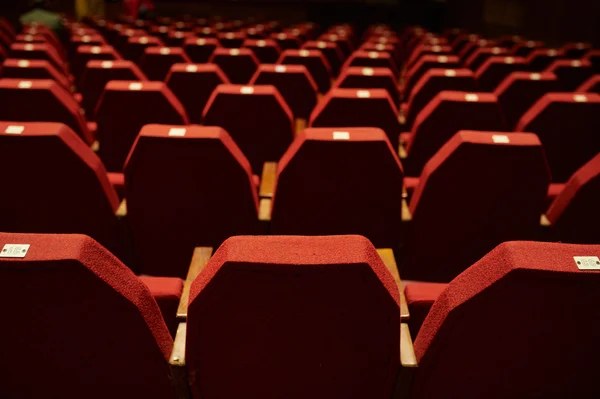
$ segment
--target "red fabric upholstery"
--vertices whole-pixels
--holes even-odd
[[[309,126],[314,127],[376,127],[382,129],[386,134],[393,148],[398,148],[400,128],[398,120],[398,111],[387,91],[383,89],[363,90],[334,88],[328,92],[318,104],[311,115]]]
[[[586,53],[593,49],[593,45],[588,42],[571,42],[565,44],[562,48],[563,53],[564,51],[565,56],[571,59],[580,59],[586,55]]]
[[[177,319],[177,311],[183,289],[183,280],[179,278],[165,277],[139,276],[140,280],[146,285],[155,301],[157,302],[161,313],[171,335],[174,338],[176,334],[178,325],[180,320]]]
[[[536,49],[540,48],[544,46],[544,42],[540,41],[535,41],[529,40],[531,41],[522,41],[517,43],[511,48],[510,53],[511,55],[521,57],[527,57]]]
[[[92,135],[88,129],[85,119],[80,112],[79,105],[66,89],[53,80],[36,80],[0,79],[0,120],[7,121],[35,122],[39,121],[64,123],[77,133],[87,144],[91,145],[94,140]]]
[[[168,33],[166,38],[164,39],[166,46],[171,47],[182,47],[185,41],[189,38],[197,38],[193,32],[185,31],[173,30]]]
[[[548,66],[546,70],[548,72],[554,73],[558,78],[563,91],[574,91],[594,74],[594,71],[592,65],[589,61],[581,60],[562,59],[555,61]]]
[[[395,77],[399,76],[399,70],[392,56],[388,53],[374,51],[370,52],[362,51],[359,50],[352,53],[352,54],[346,61],[343,68],[354,67],[389,68],[393,73]]]
[[[122,173],[115,172],[111,173],[107,173],[107,176],[112,187],[113,187],[119,198],[119,200],[122,200],[125,196],[125,185],[124,174]]]
[[[423,325],[414,345],[419,363],[411,398],[445,397],[458,397],[466,399],[492,397],[520,397],[533,395],[546,398],[585,397],[596,397],[599,391],[595,379],[595,366],[600,351],[597,332],[600,327],[598,318],[592,316],[599,306],[597,292],[600,276],[597,271],[579,271],[573,256],[600,256],[600,247],[548,243],[510,242],[499,246],[452,282],[435,303]]]
[[[561,241],[577,243],[598,243],[600,239],[600,230],[597,226],[600,219],[600,213],[597,206],[600,195],[600,152],[574,173],[554,200],[547,212],[547,216],[553,228],[558,234]]]
[[[228,32],[224,33],[218,33],[217,37],[222,46],[226,48],[240,48],[246,38],[245,32]]]
[[[246,48],[236,49],[216,48],[213,53],[209,61],[210,62],[218,65],[232,83],[237,84],[247,84],[250,80],[257,69],[259,62],[250,49]]]
[[[106,45],[105,39],[99,34],[94,34],[90,35],[75,35],[70,37],[69,44],[69,56],[72,57],[76,52],[78,47],[83,45],[90,46],[99,46]]]
[[[56,50],[52,45],[48,44],[13,43],[10,48],[9,54],[10,58],[21,59],[36,59],[49,61],[56,69],[67,75],[68,71],[64,62]]]
[[[437,45],[431,45],[423,43],[417,46],[412,52],[407,62],[407,68],[409,69],[422,57],[426,55],[432,55],[436,56],[443,55],[452,55],[452,47],[447,45],[443,46]]]
[[[299,49],[302,44],[301,40],[298,36],[288,32],[282,32],[280,33],[275,33],[271,34],[270,38],[276,41],[283,52],[284,51],[290,49]]]
[[[489,48],[497,46],[497,42],[489,40],[478,38],[480,39],[474,40],[469,41],[461,50],[458,54],[463,64],[466,64],[469,59],[475,52],[481,48]]]
[[[407,174],[411,176],[419,176],[424,166],[444,144],[460,130],[472,130],[502,132],[508,130],[501,108],[495,95],[488,93],[471,93],[452,91],[442,91],[427,104],[417,116],[413,125],[411,137],[407,147],[407,158],[405,164]]]
[[[120,60],[122,59],[118,52],[113,47],[105,45],[106,46],[79,46],[76,53],[72,59],[72,69],[73,74],[78,81],[83,73],[88,62],[94,60]]]
[[[187,323],[186,361],[192,381],[191,388],[193,397],[313,398],[321,399],[337,397],[391,398],[399,366],[399,290],[370,241],[358,236],[308,237],[272,237],[234,237],[225,242],[212,258],[192,285]]]
[[[600,50],[590,50],[583,59],[591,62],[592,65],[596,74],[600,74]]]
[[[543,212],[550,178],[541,143],[535,134],[471,131],[461,131],[452,137],[425,166],[417,188],[410,201],[412,223],[405,247],[405,258],[400,262],[401,276],[406,279],[442,282],[448,282],[501,242],[514,239],[531,239],[538,231],[540,216]]]
[[[166,83],[184,107],[191,123],[198,124],[202,123],[202,113],[215,88],[219,85],[229,83],[228,79],[218,66],[214,64],[182,64],[173,65],[166,79]]]
[[[83,96],[82,106],[86,112],[88,120],[95,120],[96,108],[107,83],[114,80],[141,81],[145,81],[146,77],[137,66],[131,61],[125,61],[121,60],[113,61],[103,61],[93,60],[88,63],[81,77],[79,88]]]
[[[254,54],[258,60],[260,64],[271,64],[276,63],[279,58],[281,51],[276,41],[272,40],[264,40],[245,40],[242,47],[251,49]]]
[[[217,39],[213,38],[188,38],[184,43],[183,47],[186,53],[191,60],[195,63],[207,63],[212,55],[215,49],[221,46]]]
[[[294,117],[308,119],[317,102],[317,86],[310,73],[304,65],[277,65],[267,64],[260,66],[250,82],[253,85],[272,85],[276,87],[290,109]]]
[[[216,88],[203,112],[204,124],[208,126],[220,126],[228,132],[247,158],[252,166],[253,173],[260,174],[264,163],[278,161],[292,141],[294,129],[292,112],[274,86],[255,86],[221,85]]]
[[[583,92],[600,94],[600,75],[594,75],[587,80],[580,86],[574,91],[580,92]]]
[[[516,130],[537,133],[544,147],[554,182],[565,182],[580,167],[600,151],[600,140],[597,133],[600,129],[600,121],[598,117],[600,110],[600,95],[596,94],[549,93],[536,102],[523,116],[517,126]]]
[[[564,52],[561,50],[543,48],[539,48],[532,51],[526,58],[530,71],[535,72],[541,72],[545,70],[551,64],[555,61],[566,58]]]
[[[296,65],[304,65],[314,80],[320,93],[325,93],[330,89],[332,77],[331,69],[327,61],[320,50],[309,50],[303,49],[301,50],[284,50],[281,54],[278,63]]]
[[[348,234],[360,234],[366,236],[378,247],[397,247],[400,239],[403,169],[383,130],[372,128],[324,129],[307,129],[299,135],[282,158],[278,166],[272,213],[271,234],[319,235]]]
[[[414,86],[429,69],[438,68],[450,69],[461,68],[461,64],[457,56],[441,56],[427,55],[420,58],[411,69],[406,72],[404,86],[403,95],[405,99],[409,98],[412,92]]]
[[[476,49],[469,57],[465,62],[465,66],[475,72],[492,56],[499,56],[507,54],[507,49],[500,47],[482,47]]]
[[[344,58],[343,53],[335,42],[324,41],[322,40],[320,41],[308,41],[303,44],[302,48],[309,50],[320,50],[327,61],[331,69],[332,75],[335,77],[339,75],[343,62]]]
[[[51,79],[56,81],[66,89],[71,91],[72,83],[68,77],[54,67],[49,61],[42,60],[6,59],[2,66],[2,77],[7,78],[20,79],[24,80],[33,79]]]
[[[194,30],[194,32],[198,37],[203,38],[215,38],[216,40],[217,31],[214,27],[206,26],[202,26],[204,27],[199,27]]]
[[[501,56],[491,56],[479,67],[475,74],[478,84],[482,91],[486,91],[493,92],[503,80],[513,72],[527,71],[528,65],[523,57]]]
[[[176,398],[170,381],[168,361],[173,343],[159,309],[150,292],[131,271],[94,240],[82,235],[0,234],[0,246],[7,244],[26,244],[30,246],[24,258],[0,258],[0,301],[3,305],[2,312],[10,321],[0,334],[5,345],[0,363],[6,379],[2,385],[2,396],[23,398],[52,397],[71,399],[84,397],[93,399],[127,397]],[[20,306],[14,306],[17,298]]]
[[[14,232],[59,233],[80,233],[92,236],[115,254],[120,255],[119,237],[115,212],[119,205],[119,200],[107,177],[105,169],[98,157],[67,126],[56,123],[37,123],[3,122],[0,125],[0,163],[6,179],[11,181],[11,189],[5,191],[0,200],[0,206],[4,215],[0,223],[0,230]],[[18,179],[13,178],[14,171],[18,171]]]
[[[164,46],[164,42],[160,38],[153,36],[137,36],[135,37],[130,37],[123,51],[123,56],[128,60],[132,61],[137,64],[139,64],[141,59],[144,54],[145,50],[150,47],[160,47]]]
[[[184,52],[182,48],[174,47],[150,47],[145,50],[143,57],[140,62],[140,66],[149,80],[156,81],[164,81],[169,73],[172,66],[178,63],[191,63],[191,61]]]
[[[508,49],[512,48],[515,44],[520,42],[524,39],[521,36],[517,35],[512,35],[508,34],[510,35],[504,35],[499,38],[498,41],[497,45]]]
[[[335,43],[340,50],[342,54],[343,58],[341,59],[345,60],[348,58],[354,49],[354,46],[350,40],[347,36],[334,33],[328,33],[321,35],[318,39],[319,41],[323,41]]]
[[[188,124],[188,119],[184,108],[174,95],[163,82],[112,81],[107,84],[96,110],[96,118],[98,125],[97,133],[100,144],[99,155],[109,171],[114,172],[122,171],[125,160],[140,130],[144,125],[152,123],[183,125]]]
[[[394,59],[396,65],[401,65],[400,55],[399,51],[397,47],[390,43],[383,43],[371,42],[367,41],[361,45],[360,50],[369,52],[372,51],[385,52],[390,54]]]
[[[147,125],[141,131],[128,159],[125,169],[126,187],[129,224],[133,238],[135,251],[143,274],[185,277],[195,246],[216,246],[232,235],[256,234],[258,222],[257,214],[258,201],[249,163],[228,134],[223,130],[216,127]],[[183,136],[172,135],[173,129],[183,129]],[[156,251],[158,247],[170,248],[170,251]]]
[[[404,292],[409,309],[410,314],[410,318],[408,322],[413,341],[415,340],[424,321],[434,303],[446,288],[449,284],[443,283],[412,282],[405,285]]]
[[[453,40],[451,44],[453,48],[453,52],[456,54],[460,54],[463,49],[468,43],[480,40],[481,36],[477,34],[470,33],[466,33],[466,32],[459,35]]]
[[[551,183],[549,186],[548,190],[547,205],[550,206],[555,199],[559,196],[564,189],[565,187],[565,183]]]
[[[405,128],[411,129],[417,116],[428,103],[437,95],[443,91],[455,91],[474,92],[478,91],[478,86],[472,71],[466,68],[456,69],[442,69],[434,68],[428,70],[415,85],[407,102],[408,109],[405,115]]]
[[[386,89],[396,107],[397,107],[400,101],[397,80],[393,74],[388,68],[350,67],[344,69],[337,81],[336,87],[344,88],[367,89]]]
[[[543,73],[513,72],[498,86],[494,92],[498,99],[510,128],[515,128],[520,119],[534,103],[547,93],[560,90],[560,83],[555,75],[547,72]]]

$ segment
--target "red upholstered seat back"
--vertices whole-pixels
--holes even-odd
[[[480,47],[475,50],[469,57],[465,62],[465,66],[475,72],[492,56],[498,56],[507,54],[507,49],[500,47]]]
[[[597,358],[600,354],[600,342],[598,338],[600,319],[594,316],[600,304],[597,290],[600,283],[600,274],[596,271],[580,271],[573,256],[600,256],[600,246],[591,246],[527,242],[509,242],[499,246],[453,281],[433,306],[414,344],[419,363],[412,398],[446,397],[475,398],[501,397],[586,398],[596,397],[600,391],[595,379]]]
[[[461,68],[462,66],[458,57],[456,56],[448,56],[444,55],[440,56],[430,55],[425,55],[416,62],[411,69],[407,70],[405,74],[405,79],[403,95],[405,99],[408,99],[412,92],[414,86],[429,69],[436,68],[450,69]]]
[[[89,131],[85,119],[81,113],[79,105],[66,89],[53,80],[36,80],[0,79],[0,120],[7,121],[38,122],[38,121],[63,123],[68,126],[80,136],[82,140],[91,145],[94,141],[92,135]]]
[[[553,202],[547,212],[547,216],[553,228],[558,233],[560,241],[572,243],[600,243],[600,231],[598,227],[600,220],[600,213],[598,209],[598,201],[600,197],[600,152],[574,173],[558,196]]]
[[[326,93],[331,87],[332,74],[331,69],[326,59],[323,55],[320,50],[311,50],[304,49],[300,50],[286,50],[281,53],[278,63],[294,65],[304,65],[314,80],[320,93]]]
[[[310,50],[313,49],[320,50],[325,58],[326,58],[331,69],[332,73],[334,77],[339,75],[344,60],[344,56],[338,45],[334,42],[320,40],[318,41],[308,41],[303,44],[302,48]]]
[[[515,56],[522,57],[528,57],[535,49],[540,48],[544,46],[544,42],[538,41],[528,40],[530,41],[521,41],[514,44],[511,48],[510,53]]]
[[[344,68],[351,67],[360,67],[383,68],[387,68],[391,70],[395,76],[399,76],[399,70],[392,56],[388,53],[373,51],[370,52],[357,50],[347,59],[344,65]]]
[[[387,68],[353,67],[349,67],[344,69],[337,81],[336,87],[345,88],[368,89],[377,89],[379,88],[387,90],[396,108],[400,102],[397,81],[391,70]]]
[[[425,166],[418,185],[411,199],[410,208],[413,219],[406,246],[406,260],[401,263],[401,274],[404,279],[448,282],[501,242],[516,239],[529,239],[535,236],[544,207],[550,178],[540,140],[534,134],[470,131],[461,131],[445,144]]]
[[[48,44],[15,43],[13,43],[10,48],[9,55],[11,58],[24,59],[35,59],[46,60],[53,64],[58,70],[66,74],[68,72],[64,62],[56,50],[52,45]]]
[[[564,52],[566,57],[573,59],[579,59],[585,56],[593,47],[592,43],[586,42],[570,42],[565,44],[562,48]]]
[[[383,89],[362,90],[334,88],[325,95],[311,114],[310,127],[376,127],[382,129],[386,134],[393,148],[398,148],[400,128],[397,109],[387,91]]]
[[[118,251],[118,233],[115,212],[119,204],[118,197],[109,182],[103,165],[96,155],[67,126],[56,123],[37,123],[4,122],[0,124],[0,164],[5,181],[11,182],[0,199],[3,217],[0,222],[0,230],[14,232],[59,233],[78,233],[90,235],[114,252]]]
[[[344,60],[348,58],[354,49],[354,46],[350,39],[345,35],[341,35],[336,33],[326,33],[318,37],[318,41],[326,41],[330,42],[335,43],[340,50],[342,54]]]
[[[134,37],[130,37],[125,45],[122,53],[124,58],[138,64],[143,56],[146,49],[150,47],[160,47],[164,46],[164,42],[158,37],[152,36],[138,36]]]
[[[222,46],[226,48],[240,48],[246,38],[246,32],[232,32],[218,33],[217,37]]]
[[[502,81],[513,72],[525,71],[529,68],[524,57],[502,56],[491,56],[479,67],[475,74],[478,84],[482,91],[488,91],[493,92]]]
[[[186,53],[191,60],[195,63],[207,63],[215,49],[221,45],[216,38],[188,38],[184,43],[183,47]]]
[[[573,173],[600,151],[600,120],[598,116],[600,112],[600,95],[596,94],[549,93],[544,96],[529,109],[521,119],[516,128],[517,130],[537,133],[544,147],[554,182],[566,182]]]
[[[229,81],[235,84],[247,84],[257,69],[259,62],[250,49],[246,48],[236,49],[216,48],[208,61],[218,65],[229,79]]]
[[[396,247],[399,241],[403,171],[396,155],[383,131],[373,128],[325,129],[306,129],[295,141],[279,163],[278,168],[272,215],[271,233],[277,234],[320,235],[343,234],[360,234],[366,236],[378,247]]]
[[[187,326],[186,361],[192,381],[192,394],[195,398],[234,397],[273,398],[391,398],[398,369],[400,320],[398,287],[371,243],[363,237],[353,236],[315,237],[271,236],[267,237],[233,237],[222,245],[192,285]]]
[[[2,396],[25,398],[58,397],[67,399],[88,398],[93,399],[139,397],[161,399],[175,397],[169,378],[168,360],[173,343],[159,309],[147,287],[124,265],[93,239],[82,235],[0,234],[0,247],[10,244],[24,244],[30,246],[23,258],[0,258],[0,300],[3,314],[9,321],[0,332],[2,341],[7,343],[2,350],[0,361],[5,380],[2,385]]]
[[[185,41],[189,38],[197,38],[193,32],[188,31],[174,30],[170,30],[167,36],[164,40],[166,46],[171,47],[182,47]]]
[[[583,60],[560,59],[553,62],[547,67],[546,72],[554,73],[558,78],[563,91],[574,91],[595,73],[594,72],[591,62]]]
[[[284,51],[290,49],[299,49],[302,43],[299,37],[289,32],[280,32],[278,33],[272,33],[270,38],[276,41],[283,52]]]
[[[140,67],[144,72],[148,79],[154,81],[164,81],[173,65],[179,63],[191,63],[191,61],[182,48],[178,47],[161,47],[155,46],[146,49],[140,61]]]
[[[67,76],[55,68],[53,64],[46,60],[7,59],[2,66],[2,76],[5,78],[21,79],[25,80],[30,79],[51,79],[57,82],[67,90],[71,90],[72,83]]]
[[[128,219],[134,241],[134,247],[143,273],[151,275],[174,276],[185,278],[195,246],[218,246],[227,238],[234,235],[256,234],[258,225],[257,210],[258,204],[256,188],[252,180],[250,165],[230,136],[222,129],[216,127],[147,125],[141,131],[125,166],[125,175]],[[160,254],[155,249],[160,247],[171,249]]]
[[[103,46],[79,46],[72,60],[72,70],[73,74],[78,81],[79,82],[82,75],[88,62],[94,60],[111,60],[113,61],[122,59],[120,55],[112,46],[105,45]]]
[[[257,40],[252,39],[248,39],[243,42],[243,47],[251,49],[254,54],[258,60],[262,64],[271,64],[276,63],[278,59],[281,51],[276,41],[272,40],[265,40],[261,39]]]
[[[408,157],[405,163],[407,168],[407,174],[411,176],[418,176],[426,163],[456,133],[461,130],[493,131],[497,132],[508,131],[504,116],[495,95],[488,93],[472,93],[452,91],[443,91],[436,96],[417,116],[413,125],[411,137],[407,147]]]
[[[96,118],[98,125],[98,139],[100,143],[99,155],[110,172],[122,172],[123,165],[136,137],[143,126],[151,123],[181,125],[188,125],[188,119],[184,108],[165,83],[159,82],[129,81],[112,81],[107,84],[96,110]]]
[[[600,73],[600,50],[592,50],[588,52],[584,58],[584,59],[589,61],[591,62],[593,67],[596,74]]]
[[[426,43],[422,43],[414,48],[407,62],[407,69],[411,67],[422,57],[426,55],[437,55],[435,56],[444,55],[452,55],[452,50],[451,46],[446,45],[442,46],[438,45],[431,45]]]
[[[575,90],[578,92],[583,92],[600,94],[600,75],[594,75],[591,77],[579,87]]]
[[[203,112],[204,124],[208,126],[218,126],[224,128],[231,136],[249,161],[255,174],[259,174],[265,162],[274,162],[279,160],[293,139],[293,123],[291,111],[277,90],[274,86],[256,86],[218,85]]]
[[[533,72],[542,72],[551,64],[556,60],[562,59],[566,58],[564,52],[561,50],[543,48],[539,48],[532,51],[526,58],[527,62],[529,65],[529,70]]]

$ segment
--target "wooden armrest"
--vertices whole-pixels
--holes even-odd
[[[127,210],[126,199],[123,199],[118,208],[116,212],[116,216],[119,218],[123,218],[127,216]]]
[[[403,200],[406,200],[408,197],[408,193],[407,189],[405,185],[403,185],[402,188],[402,196]]]
[[[401,113],[398,117],[398,123],[399,121],[400,125],[404,125],[406,123],[406,119],[404,115],[402,114]]]
[[[404,145],[404,143],[400,143],[399,146],[398,151],[398,155],[400,159],[406,159],[407,157],[407,153],[406,149]]]
[[[260,200],[259,207],[259,216],[258,214],[259,221],[265,222],[269,222],[271,221],[272,199],[268,198],[263,198]]]
[[[195,247],[192,258],[184,284],[182,293],[177,311],[177,318],[186,319],[191,286],[193,282],[206,265],[212,255],[213,249],[210,247]]]
[[[406,199],[403,199],[402,201],[401,214],[401,218],[402,222],[409,222],[412,220],[412,216]]]
[[[402,322],[401,326],[400,343],[400,358],[401,366],[407,368],[414,368],[418,367],[418,364],[415,352],[414,351],[413,343],[409,329],[408,324]]]
[[[262,198],[272,198],[274,193],[274,188],[276,176],[277,166],[277,162],[265,162],[263,168],[262,175],[260,184],[259,195]]]
[[[297,118],[295,121],[295,136],[297,136],[305,130],[307,126],[307,120],[302,118]]]
[[[549,227],[551,226],[551,222],[550,222],[545,214],[542,214],[540,220],[540,226],[543,227]]]
[[[187,369],[185,360],[186,332],[187,326],[185,322],[179,324],[174,341],[172,350],[169,361],[171,377],[171,381],[175,389],[176,397],[182,399],[187,399],[191,398],[191,393],[189,387],[189,382]]]
[[[381,249],[377,249],[378,254],[392,275],[397,285],[399,290],[400,300],[400,312],[402,321],[409,320],[410,316],[409,310],[406,299],[404,293],[404,289],[398,270],[394,255],[393,250],[389,248],[383,248]]]
[[[99,141],[95,140],[91,147],[92,151],[96,153],[99,151],[100,146]]]
[[[182,367],[186,365],[185,360],[186,333],[187,326],[186,322],[181,322],[178,326],[169,362],[170,366]]]

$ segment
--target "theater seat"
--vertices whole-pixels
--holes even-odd
[[[93,34],[91,35],[75,35],[70,38],[68,45],[68,51],[69,57],[73,57],[77,51],[78,47],[83,45],[90,46],[101,46],[107,44],[104,38],[99,34]]]
[[[555,61],[566,58],[564,52],[561,50],[543,48],[532,50],[532,52],[526,57],[526,60],[529,65],[529,70],[532,72],[540,72],[544,71],[547,67]]]
[[[182,47],[185,41],[189,38],[197,38],[193,32],[188,31],[174,30],[170,30],[164,40],[167,47]]]
[[[542,48],[545,42],[539,41],[528,40],[530,41],[522,41],[517,43],[511,48],[510,53],[511,55],[519,57],[523,57],[527,58],[534,50]]]
[[[570,42],[565,44],[562,48],[563,52],[564,52],[565,56],[571,59],[580,59],[586,55],[593,47],[592,43],[586,42]]]
[[[480,88],[483,91],[493,92],[502,81],[513,72],[527,71],[528,67],[524,57],[500,56],[491,56],[481,65],[475,73],[475,77]]]
[[[128,220],[132,235],[135,251],[142,273],[153,275],[186,277],[195,246],[218,247],[224,240],[233,235],[258,234],[258,199],[249,163],[229,135],[222,129],[214,127],[159,125],[146,125],[141,131],[132,149],[125,167]],[[162,247],[170,249],[157,253],[156,249]]]
[[[437,56],[442,55],[452,55],[452,47],[448,45],[441,46],[437,44],[433,45],[425,43],[422,43],[414,48],[411,53],[406,63],[407,70],[409,69],[422,57],[426,55],[433,55]]]
[[[152,123],[184,125],[188,125],[188,118],[184,108],[167,86],[161,82],[119,81],[112,81],[107,84],[96,110],[96,118],[98,126],[98,138],[100,145],[98,153],[109,172],[118,172],[122,171],[126,158],[140,130],[144,125]]]
[[[332,74],[330,66],[320,50],[309,50],[304,49],[300,50],[283,50],[277,63],[289,65],[304,65],[317,85],[318,91],[323,94],[329,90],[331,86]]]
[[[386,89],[396,107],[399,105],[399,94],[397,80],[392,71],[387,68],[353,67],[347,67],[340,75],[336,83],[336,87],[343,88],[368,89]]]
[[[359,236],[330,237],[234,237],[225,242],[211,259],[192,285],[188,313],[185,352],[188,374],[192,378],[191,391],[194,398],[226,397],[301,398],[391,398],[399,369],[400,357],[400,342],[399,293],[394,279],[369,241]]]
[[[139,65],[140,61],[142,58],[146,49],[150,47],[163,47],[164,43],[159,37],[151,36],[138,36],[134,37],[130,37],[127,42],[123,50],[123,54],[124,58],[133,62]]]
[[[260,64],[272,64],[276,63],[279,58],[281,51],[276,41],[272,40],[266,40],[262,39],[256,40],[249,39],[245,40],[242,47],[251,49],[254,54],[258,60]]]
[[[35,79],[50,79],[54,80],[66,89],[70,91],[73,85],[69,78],[60,71],[55,68],[53,64],[48,61],[44,60],[10,59],[6,59],[2,65],[2,70],[1,74],[3,78],[22,79],[22,80]]]
[[[217,37],[222,46],[226,48],[240,48],[246,38],[245,32],[241,32],[234,32],[218,33]]]
[[[583,59],[589,61],[592,65],[596,74],[600,74],[600,50],[590,50],[585,56]]]
[[[50,44],[13,43],[10,48],[8,55],[9,57],[14,59],[45,60],[49,62],[59,71],[68,76],[68,69],[64,61],[60,56],[56,49]]]
[[[509,240],[535,238],[545,204],[550,177],[540,141],[535,134],[474,131],[460,131],[451,138],[426,164],[410,203],[411,223],[400,262],[400,272],[404,279],[447,283],[500,243]]]
[[[592,64],[588,61],[564,59],[555,61],[547,67],[546,72],[550,72],[555,74],[559,81],[563,91],[571,92],[575,90],[594,74]]]
[[[219,85],[213,93],[203,113],[204,124],[208,126],[218,126],[224,128],[231,136],[249,161],[255,174],[260,174],[265,162],[278,161],[292,141],[293,137],[293,117],[289,108],[275,87],[270,85],[260,86]]]
[[[282,51],[289,50],[299,49],[302,44],[301,40],[298,36],[288,32],[281,32],[277,33],[272,33],[270,37],[273,40],[275,40]]]
[[[279,92],[289,107],[294,117],[299,118],[308,119],[317,102],[317,86],[312,77],[304,65],[277,65],[268,64],[264,65],[260,65],[257,71],[251,80],[251,85],[273,85]]]
[[[150,47],[146,49],[140,61],[140,67],[150,81],[165,81],[166,78],[172,66],[179,63],[191,63],[191,61],[185,53],[182,48],[172,47]]]
[[[282,158],[278,166],[271,220],[271,234],[304,235],[360,234],[367,237],[378,247],[398,247],[400,237],[403,171],[396,154],[383,131],[375,128],[322,128],[318,129],[306,129],[294,142]]]
[[[554,182],[566,182],[572,174],[600,151],[600,139],[597,132],[600,131],[600,121],[598,117],[600,110],[600,95],[596,94],[549,93],[544,96],[531,107],[523,116],[517,125],[516,130],[537,133],[544,147]]]
[[[4,248],[0,259],[0,301],[3,315],[10,321],[10,328],[4,328],[0,334],[3,342],[1,365],[6,378],[2,388],[3,396],[24,398],[53,397],[72,399],[84,397],[92,399],[138,397],[161,399],[176,397],[169,378],[168,358],[173,345],[172,339],[151,291],[124,265],[93,239],[82,235],[0,234],[0,245]],[[31,383],[31,376],[36,374],[35,383]],[[17,298],[20,306],[14,306]]]
[[[580,86],[575,90],[577,92],[592,93],[600,94],[600,75],[593,75]]]
[[[354,49],[354,46],[351,41],[347,36],[334,33],[326,33],[318,37],[318,41],[323,41],[335,43],[340,50],[345,61],[348,58]]]
[[[407,158],[403,162],[407,176],[419,176],[426,163],[460,130],[472,130],[502,132],[508,130],[501,108],[495,95],[488,93],[473,93],[450,91],[443,91],[431,100],[416,117],[407,144]]]
[[[85,119],[80,111],[79,105],[70,93],[62,86],[53,80],[34,80],[0,79],[0,121],[36,122],[40,121],[64,123],[72,129],[86,144],[91,145],[94,141],[93,135],[89,130]]]
[[[416,338],[423,323],[434,303],[447,287],[448,283],[411,282],[406,284],[405,283],[404,291],[410,314],[410,318],[408,322],[411,334],[411,336]]]
[[[399,75],[399,70],[392,56],[388,53],[374,51],[368,52],[359,50],[352,53],[352,55],[347,59],[342,68],[343,69],[350,67],[360,67],[383,68],[389,68],[397,78]]]
[[[404,85],[402,93],[404,99],[408,99],[412,93],[413,87],[429,69],[437,68],[444,69],[451,69],[462,68],[459,58],[456,56],[444,56],[446,55],[438,56],[427,55],[420,58],[411,69],[406,71],[404,78]]]
[[[77,136],[69,127],[58,123],[37,123],[4,122],[0,124],[0,165],[5,181],[11,180],[11,190],[5,190],[0,200],[0,207],[4,216],[0,222],[0,231],[12,232],[59,233],[79,233],[89,235],[101,243],[116,255],[122,255],[117,219],[115,213],[119,205],[118,197],[110,183],[100,159]]]
[[[571,243],[600,243],[600,231],[599,227],[600,213],[597,206],[600,199],[600,152],[574,173],[565,185],[563,189],[550,206],[546,215],[558,237],[561,241]]]
[[[465,62],[465,66],[475,72],[491,57],[504,55],[508,52],[505,48],[499,47],[482,47],[476,49],[469,57]]]
[[[88,62],[94,60],[104,60],[113,61],[122,59],[120,55],[113,47],[105,45],[106,46],[79,46],[76,53],[72,59],[72,71],[79,84],[82,73],[83,73]]]
[[[246,48],[236,49],[216,48],[210,58],[208,62],[218,65],[228,78],[231,83],[236,84],[247,84],[250,80],[257,69],[259,62],[250,49]]]
[[[335,78],[339,75],[343,62],[344,58],[343,54],[338,46],[335,42],[332,42],[320,40],[321,41],[308,41],[303,44],[302,49],[313,50],[320,50],[323,55],[327,61],[331,69],[332,74]]]
[[[414,343],[414,347],[419,366],[415,376],[411,398],[456,397],[471,399],[488,397],[513,398],[533,395],[546,398],[593,397],[598,395],[599,389],[595,381],[595,366],[600,350],[597,332],[600,327],[598,318],[592,316],[598,307],[597,287],[600,282],[600,274],[593,270],[580,270],[576,261],[581,256],[599,257],[599,246],[570,245],[554,243],[510,242],[500,245],[453,281],[434,304]]]
[[[207,63],[215,49],[221,45],[216,38],[188,38],[184,43],[183,48],[185,52],[193,63]]]
[[[461,50],[458,54],[463,64],[467,64],[471,56],[476,53],[479,49],[484,48],[490,48],[497,47],[497,41],[495,41],[484,39],[479,39],[474,41],[469,41]]]
[[[387,91],[383,89],[363,90],[334,88],[328,92],[318,104],[311,115],[309,126],[314,127],[376,127],[382,129],[386,134],[393,148],[398,148],[400,128],[398,120],[398,111]]]

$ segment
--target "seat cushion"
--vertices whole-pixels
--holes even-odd
[[[176,332],[178,323],[176,315],[183,288],[183,280],[179,278],[166,277],[140,276],[140,280],[147,286],[158,305],[167,326],[173,338]]]
[[[411,283],[406,284],[404,290],[410,314],[409,326],[413,340],[416,338],[423,322],[427,316],[431,307],[438,297],[446,288],[449,284],[443,283],[409,282]]]

